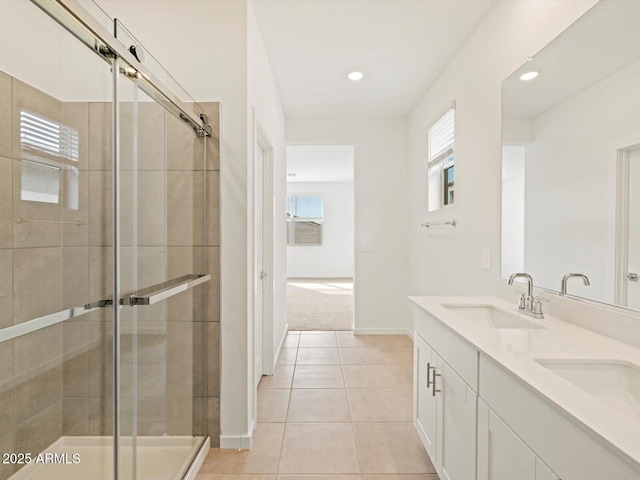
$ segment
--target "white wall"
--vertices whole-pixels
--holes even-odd
[[[616,166],[617,150],[640,144],[640,118],[637,107],[640,103],[640,62],[637,62],[556,106],[534,119],[534,141],[526,146],[526,166],[525,269],[533,274],[539,285],[559,291],[562,275],[571,272],[585,273],[590,278],[591,286],[585,288],[580,281],[570,283],[571,293],[610,303],[614,303],[615,271]]]
[[[354,279],[355,328],[358,333],[372,332],[377,333],[405,332],[410,326],[408,318],[407,290],[406,185],[407,179],[406,162],[407,152],[406,145],[407,123],[405,118],[291,118],[287,119],[287,143],[300,144],[354,145],[355,246],[356,245]],[[362,253],[362,247],[370,247],[371,253]]]
[[[273,272],[267,272],[274,280],[273,331],[273,342],[272,349],[275,361],[286,332],[286,211],[285,207],[286,187],[286,164],[285,119],[279,95],[261,36],[252,3],[248,2],[247,15],[247,55],[248,75],[247,92],[248,104],[246,148],[248,152],[247,163],[247,184],[237,186],[227,201],[236,202],[237,194],[246,192],[248,209],[246,217],[237,217],[247,219],[245,236],[229,237],[227,245],[234,243],[246,246],[241,259],[248,268],[244,289],[249,296],[243,296],[243,309],[238,312],[238,327],[234,335],[222,339],[224,348],[237,350],[234,356],[243,355],[248,365],[236,358],[232,369],[223,362],[222,369],[229,376],[223,383],[222,396],[227,408],[223,413],[222,446],[233,447],[233,436],[239,434],[251,436],[256,418],[256,392],[253,386],[254,371],[252,367],[254,339],[251,330],[253,319],[251,296],[253,281],[253,241],[244,242],[244,238],[253,239],[253,165],[255,138],[254,124],[258,122],[264,130],[274,150],[273,203],[275,220],[273,254]],[[232,425],[224,415],[228,412],[249,414],[246,423],[235,421]],[[240,313],[245,313],[244,322],[240,320]],[[248,408],[243,402],[244,398],[249,402]],[[244,380],[243,388],[237,387]],[[236,224],[244,223],[235,219]],[[247,317],[247,304],[250,308]],[[230,288],[237,287],[234,283]]]
[[[498,2],[433,86],[415,108],[409,119],[408,204],[409,294],[424,294],[435,295],[492,294],[495,290],[495,281],[500,275],[499,254],[500,250],[501,172],[501,82],[596,2],[589,0],[568,2],[536,1]],[[428,213],[426,181],[427,176],[425,131],[450,100],[456,100],[456,204],[441,211]],[[459,222],[457,227],[420,228],[420,223],[426,221],[448,220],[454,218]],[[493,269],[482,269],[482,251],[487,246],[493,251]]]
[[[502,219],[501,254],[502,278],[508,278],[510,274],[524,271],[525,215],[525,146],[504,146],[502,151]]]
[[[292,278],[352,278],[354,274],[354,223],[353,182],[289,182],[287,186],[287,196],[323,196],[324,221],[323,226],[323,246],[287,246],[287,277]]]

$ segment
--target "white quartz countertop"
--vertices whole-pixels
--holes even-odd
[[[622,413],[602,399],[589,394],[540,364],[535,360],[566,360],[613,361],[630,364],[640,370],[640,349],[547,315],[538,321],[517,312],[517,305],[497,297],[426,297],[409,297],[413,302],[428,312],[466,341],[499,364],[522,382],[535,390],[584,426],[596,436],[608,443],[631,461],[640,465],[640,409],[635,417]],[[522,317],[527,320],[535,322],[546,328],[534,329],[507,329],[491,328],[484,322],[477,322],[464,318],[445,306],[491,306]],[[635,385],[636,396],[640,396],[640,385]],[[603,315],[602,322],[608,321]]]

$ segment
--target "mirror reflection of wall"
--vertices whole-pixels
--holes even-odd
[[[525,207],[524,203],[525,181],[524,177],[525,169],[525,147],[517,145],[511,146],[504,145],[503,149],[502,194],[502,277],[507,278],[511,273],[524,271],[524,237]]]
[[[631,274],[640,273],[640,252],[633,251],[640,242],[640,184],[633,175],[639,168],[634,161],[638,156],[634,147],[640,144],[640,45],[636,35],[640,14],[640,2],[600,2],[504,82],[503,87],[503,220],[502,277],[521,268],[532,275],[537,286],[558,291],[564,274],[579,271],[591,279],[591,287],[576,281],[568,284],[568,293],[595,300],[640,309],[640,285]]]

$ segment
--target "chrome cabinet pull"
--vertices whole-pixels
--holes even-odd
[[[433,368],[435,374],[435,367],[433,367],[429,364],[431,363],[429,361],[427,364],[427,388],[430,388],[431,386],[432,381],[431,380],[431,375],[430,373]]]
[[[432,396],[434,396],[435,398],[436,393],[441,392],[441,390],[440,389],[436,389],[436,377],[441,377],[441,374],[437,374],[435,371],[435,367],[434,370],[433,380],[431,385],[432,389]]]

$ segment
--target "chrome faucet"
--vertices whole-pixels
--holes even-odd
[[[582,278],[583,282],[585,286],[590,286],[590,282],[587,276],[583,274],[579,273],[569,273],[565,275],[564,276],[562,280],[560,295],[564,296],[567,292],[567,281],[571,278]]]
[[[533,296],[533,280],[530,274],[524,273],[515,273],[510,276],[508,283],[509,285],[513,285],[514,280],[517,278],[524,278],[527,282],[527,293],[522,295],[519,302],[518,309],[519,312],[537,319],[545,318],[542,311],[542,304],[541,300]]]

